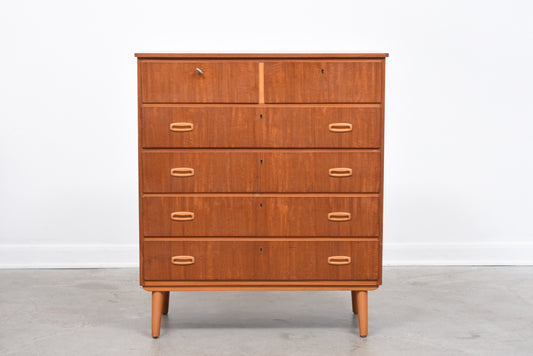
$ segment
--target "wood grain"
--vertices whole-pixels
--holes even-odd
[[[382,188],[380,196],[379,210],[380,218],[380,239],[381,247],[379,253],[379,266],[382,266],[383,244],[383,212],[384,196],[383,192],[384,172],[384,146],[385,124],[385,109],[384,111],[385,103],[385,64],[386,66],[385,60],[381,60],[382,71],[382,75],[381,79],[382,83],[381,87],[382,93],[382,99],[380,116],[381,128],[380,136],[381,144],[381,173],[380,180]],[[381,286],[382,280],[382,268],[380,268],[378,281]]]
[[[359,322],[359,331],[361,337],[366,337],[368,333],[368,296],[367,291],[357,291],[356,294],[357,303],[357,307]]]
[[[157,339],[160,335],[161,316],[163,309],[163,299],[164,301],[163,292],[157,291],[153,291],[152,294],[152,337]]]
[[[220,105],[199,106],[189,105],[182,106],[168,105],[143,105],[142,110],[142,143],[144,148],[183,148],[187,147],[206,148],[249,148],[254,147],[279,148],[381,148],[381,134],[382,130],[381,107],[377,105],[268,105],[262,107],[247,105],[234,106]],[[186,132],[172,132],[169,128],[171,124],[177,122],[188,122],[194,124],[194,130]],[[347,123],[352,125],[352,132],[336,133],[330,131],[328,126],[333,123]]]
[[[319,242],[310,240],[288,241],[279,241],[259,240],[251,242],[219,241],[145,242],[145,279],[150,280],[200,280],[204,281],[215,280],[376,280],[378,275],[377,261],[379,245],[378,241],[368,242],[339,241]],[[186,266],[176,266],[170,262],[170,257],[177,254],[191,255],[195,257],[195,264]],[[336,255],[351,256],[352,262],[348,265],[328,265],[328,257]]]
[[[159,336],[161,313],[168,312],[169,291],[204,290],[352,290],[352,309],[359,314],[360,336],[367,336],[367,291],[376,289],[382,282],[383,145],[384,141],[385,53],[276,54],[138,53],[138,73],[140,281],[146,290],[153,291],[152,330],[154,338]]]
[[[366,290],[376,289],[378,287],[376,281],[347,280],[339,281],[329,280],[325,281],[307,280],[305,281],[147,281],[145,286],[155,290],[163,290],[159,288],[169,288],[168,291],[171,288],[187,287],[224,286],[236,288],[243,286],[256,287],[288,287],[292,286],[309,287],[316,287],[320,288],[328,286],[343,288],[348,286],[353,287],[353,290],[361,289]],[[272,241],[270,238],[268,241]],[[344,241],[348,239],[343,239]]]
[[[340,236],[353,236],[368,237],[379,236],[379,197],[355,197],[347,195],[342,197],[286,195],[271,196],[265,195],[188,196],[143,196],[144,236]],[[194,220],[179,222],[170,220],[171,213],[177,211],[189,211],[195,214]],[[351,213],[351,221],[333,222],[328,220],[328,212],[343,211]]]
[[[345,59],[368,58],[384,58],[390,55],[387,53],[135,53],[135,57],[142,59],[213,59],[217,60],[222,59],[281,59],[279,58],[295,60],[296,59]]]
[[[256,64],[248,62],[222,61],[215,62],[181,61],[141,61],[142,87],[142,102],[205,103],[257,103],[259,94],[258,90],[258,68]],[[199,73],[198,69],[202,70],[203,74]]]
[[[139,279],[140,285],[144,285],[143,268],[144,265],[143,260],[143,225],[142,202],[142,195],[143,183],[142,178],[143,174],[142,169],[142,152],[143,148],[142,141],[143,130],[142,125],[143,118],[142,113],[142,102],[141,95],[142,91],[141,70],[141,62],[140,59],[137,63],[137,125],[138,129],[137,138],[138,139],[137,146],[138,174],[139,185],[138,186],[138,195],[139,223]]]
[[[144,193],[158,193],[167,192],[171,193],[188,192],[252,192],[259,191],[260,185],[259,175],[261,167],[260,162],[260,152],[254,151],[243,151],[233,152],[229,150],[189,150],[185,151],[145,151],[143,159],[144,169]],[[189,167],[194,169],[194,176],[188,177],[174,177],[170,176],[170,170],[176,167]]]
[[[255,125],[260,124],[259,111],[256,106],[211,106],[146,106],[142,107],[142,122],[143,144],[145,148],[173,148],[196,147],[256,147]],[[194,130],[186,132],[172,132],[169,128],[173,122],[186,122],[193,123]]]
[[[331,150],[222,150],[152,150],[143,152],[143,180],[145,193],[221,192],[337,192],[360,193],[376,193],[380,191],[381,155],[379,151],[345,150],[341,151]],[[335,177],[330,175],[329,170],[348,166],[352,175],[344,177]],[[172,176],[171,171],[181,167],[181,171],[194,170],[194,175],[183,177]]]
[[[261,62],[258,64],[259,78],[259,101],[258,99],[259,104],[264,104],[264,64],[265,63]]]
[[[259,176],[260,180],[259,192],[309,192],[326,192],[335,193],[339,192],[352,193],[378,193],[381,188],[379,181],[380,166],[379,161],[380,151],[343,150],[278,150],[262,151],[261,156],[262,162]],[[349,167],[352,172],[351,176],[343,177],[333,177],[329,175],[330,168]]]
[[[357,291],[353,290],[351,292],[352,311],[355,315],[356,314],[358,313],[357,304]]]
[[[380,141],[381,123],[380,119],[381,107],[373,105],[358,106],[348,105],[268,105],[262,110],[263,118],[261,125],[256,126],[256,130],[260,130],[257,136],[262,147],[273,147],[282,148],[286,147],[297,148],[377,148],[381,147]],[[329,130],[329,125],[338,122],[351,124],[353,128],[351,132],[341,133],[334,133]]]
[[[168,291],[164,292],[163,293],[163,301],[162,310],[162,314],[167,315],[169,310],[169,308],[170,292]]]
[[[240,281],[236,283],[231,281],[196,281],[192,282],[178,281],[146,281],[145,286],[142,288],[147,291],[239,291],[243,290],[252,291],[282,291],[297,290],[301,291],[318,290],[344,290],[349,291],[364,290],[368,291],[372,290],[376,290],[378,286],[376,281],[341,281],[339,284],[334,281],[325,280],[323,281],[308,281],[304,282],[294,281],[278,281],[274,282],[268,281]]]
[[[302,61],[293,61],[265,62],[265,103],[379,103],[382,98],[381,82],[382,68],[380,60],[362,60],[358,61],[335,62],[321,61],[306,62]]]

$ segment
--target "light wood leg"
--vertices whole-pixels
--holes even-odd
[[[153,338],[158,338],[160,334],[161,316],[163,305],[163,292],[155,291],[152,294],[152,334]]]
[[[357,306],[357,299],[356,294],[357,296],[357,291],[351,291],[352,309],[353,313],[356,314],[358,313]]]
[[[368,308],[367,291],[356,291],[357,295],[356,295],[358,311],[359,325],[359,331],[361,337],[366,337],[368,333]]]
[[[162,292],[163,294],[163,301],[162,310],[162,314],[168,314],[169,306],[169,298],[170,292]]]

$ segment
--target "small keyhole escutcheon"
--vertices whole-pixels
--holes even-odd
[[[263,115],[261,113],[260,115],[260,119],[262,120],[263,119]]]
[[[261,247],[259,250],[260,254],[261,253],[263,252],[263,248]]]
[[[262,203],[260,203],[259,206],[261,209],[263,207]]]
[[[323,69],[321,69],[321,73],[324,74],[325,72],[325,70]]]
[[[260,163],[262,166],[263,162],[263,159],[260,159]]]

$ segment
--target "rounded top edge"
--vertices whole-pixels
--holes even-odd
[[[339,59],[362,58],[385,58],[389,56],[389,53],[134,53],[135,57],[142,59],[170,59],[174,58],[179,59],[205,59],[209,58],[224,59],[281,59],[285,58],[290,59],[335,58]]]

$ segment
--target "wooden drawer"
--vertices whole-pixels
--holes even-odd
[[[346,236],[369,237],[379,236],[380,230],[379,197],[359,195],[341,196],[266,194],[244,195],[192,195],[174,196],[144,196],[142,200],[143,230],[145,236],[300,236]]]
[[[142,111],[142,143],[144,148],[177,148],[188,147],[207,148],[224,147],[233,148],[266,147],[291,148],[381,148],[381,108],[377,105],[368,105],[355,107],[335,105],[311,105],[305,106],[285,105],[264,107],[244,106],[213,106],[205,107],[183,106],[143,106]]]
[[[294,241],[276,241],[260,239],[252,241],[222,241],[218,240],[200,241],[154,241],[144,242],[144,275],[146,280],[161,281],[252,280],[357,280],[366,281],[378,279],[379,252],[379,241],[351,241],[328,240],[316,241],[305,239]],[[342,258],[331,258],[334,256],[342,256]]]
[[[239,150],[235,151],[227,150],[213,150],[161,151],[143,151],[143,192],[148,193],[172,193],[195,192],[254,192],[259,190],[260,184],[259,176],[260,170],[260,152],[249,150]]]
[[[265,103],[377,103],[382,101],[382,80],[383,62],[376,60],[357,60],[355,61],[293,61],[265,62],[264,67],[264,87]]]
[[[148,193],[218,192],[329,192],[376,193],[380,192],[381,153],[377,151],[343,150],[201,150],[158,150],[143,152],[143,192]]]
[[[258,75],[258,64],[253,62],[227,61],[143,61],[141,64],[142,102],[185,103],[257,103],[259,99]]]
[[[143,106],[142,111],[142,143],[144,148],[148,148],[217,147],[255,147],[260,145],[256,142],[255,125],[259,124],[259,109],[254,106],[205,106],[201,107],[187,106]]]
[[[262,147],[325,148],[381,148],[381,140],[382,122],[381,118],[382,112],[380,106],[360,106],[354,107],[336,105],[326,106],[313,105],[297,106],[292,105],[281,107],[267,107],[264,111],[262,123],[260,140]]]

